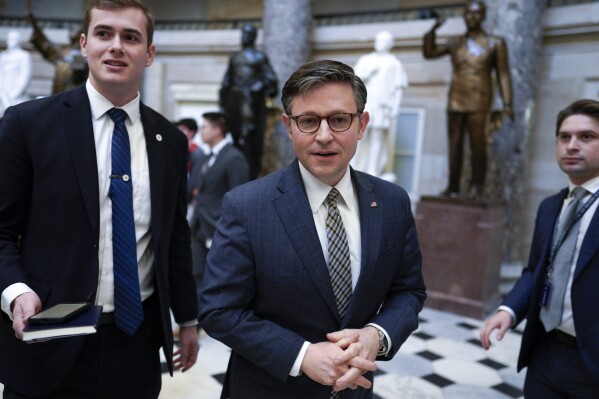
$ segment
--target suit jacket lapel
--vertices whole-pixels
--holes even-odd
[[[82,194],[95,237],[96,243],[99,239],[99,190],[96,153],[90,104],[84,84],[83,86],[64,95],[65,110],[60,111],[60,117],[63,125],[67,144],[73,159]]]
[[[215,157],[213,165],[207,169],[205,176],[200,176],[200,182],[199,187],[201,192],[205,184],[205,183],[209,178],[212,173],[217,170],[219,170],[214,168],[219,168],[223,166],[223,161],[226,157],[227,152],[229,151],[232,145],[229,143],[224,146]]]
[[[290,240],[307,272],[311,277],[333,314],[339,319],[339,315],[332,287],[328,270],[315,226],[310,206],[299,170],[298,160],[288,167],[282,175],[278,188],[281,192],[281,196],[273,200],[273,204],[282,223],[286,230]]]
[[[158,243],[160,238],[161,224],[162,195],[164,182],[164,171],[165,169],[163,151],[162,133],[156,119],[145,105],[141,103],[140,108],[141,119],[143,125],[149,166],[150,187],[151,203],[152,237],[155,247]]]
[[[565,199],[568,193],[568,189],[564,189],[554,197],[548,204],[547,208],[541,217],[540,221],[541,225],[539,230],[544,236],[540,242],[543,244],[542,252],[547,259],[550,255],[551,248],[553,241],[553,236],[555,232],[556,224],[560,214],[564,199]]]
[[[575,271],[574,278],[577,278],[583,269],[589,262],[593,256],[599,251],[599,208],[597,208],[592,218],[583,240],[580,250]]]
[[[345,316],[346,321],[353,312],[354,307],[362,301],[366,300],[368,293],[365,289],[366,283],[370,278],[371,274],[374,273],[378,255],[382,231],[381,227],[383,223],[382,219],[384,203],[377,201],[372,182],[352,169],[352,179],[357,195],[360,222],[361,238],[361,258],[360,275],[356,286],[353,293],[352,298]]]

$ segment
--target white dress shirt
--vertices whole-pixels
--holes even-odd
[[[576,336],[573,317],[571,294],[572,284],[581,247],[583,241],[592,219],[597,209],[599,202],[598,198],[588,209],[581,218],[580,222],[580,226],[577,238],[568,281],[566,288],[561,324],[556,328],[570,335]],[[593,193],[599,190],[599,176],[586,182],[580,186],[586,189],[589,193],[581,200],[584,203],[589,200]],[[569,197],[563,203],[562,212],[568,204],[573,198]],[[570,192],[577,186],[570,184],[569,187]]]
[[[359,209],[356,192],[351,180],[351,175],[349,165],[346,172],[340,181],[334,186],[340,193],[337,206],[346,232],[350,254],[350,263],[352,278],[352,290],[355,289],[361,271],[361,237]],[[328,213],[325,201],[332,187],[323,183],[308,171],[303,165],[299,163],[300,172],[307,194],[324,257],[327,264],[329,260],[328,241],[326,231],[326,221]],[[290,376],[298,376],[307,350],[310,343],[305,341],[290,372]],[[391,349],[391,339],[383,328],[373,323],[367,324],[373,326],[384,332]]]
[[[223,148],[230,142],[224,139],[219,142],[213,147],[210,148],[210,151],[206,154],[208,154],[212,153],[213,155],[208,164],[209,168],[213,166],[216,160],[216,159]]]
[[[98,170],[100,216],[99,249],[98,253],[100,269],[96,303],[103,306],[103,312],[114,312],[113,248],[112,243],[112,204],[108,194],[110,185],[111,165],[111,147],[114,121],[105,113],[115,106],[100,94],[88,80],[86,87],[90,101]],[[138,274],[142,301],[148,298],[154,291],[152,267],[154,259],[154,254],[149,245],[151,241],[150,225],[151,221],[151,205],[149,171],[146,144],[140,113],[140,97],[138,92],[137,98],[120,108],[128,114],[125,123],[129,137],[131,153],[131,175],[133,186],[133,207],[137,248]]]
[[[108,196],[111,170],[111,145],[114,122],[105,112],[115,106],[97,91],[88,80],[85,86],[90,102],[98,172],[100,216],[98,257],[99,261],[99,277],[96,304],[102,305],[104,312],[114,312],[114,299],[112,241],[112,213],[111,202]],[[150,228],[151,218],[150,186],[147,151],[140,114],[140,98],[139,93],[135,99],[121,108],[128,114],[125,124],[129,135],[131,152],[131,171],[133,186],[133,204],[137,250],[138,270],[142,301],[147,298],[154,292],[152,267],[154,256],[150,246],[151,238]],[[25,283],[16,283],[6,288],[2,294],[2,310],[12,317],[10,305],[16,297],[26,292],[34,292]]]

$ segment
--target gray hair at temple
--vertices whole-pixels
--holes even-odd
[[[290,76],[282,90],[281,101],[286,114],[291,116],[291,105],[295,97],[305,95],[312,88],[326,83],[337,82],[345,82],[351,85],[358,112],[363,112],[364,110],[367,98],[367,91],[365,86],[361,79],[354,72],[353,68],[341,62],[329,60],[320,60],[307,63],[302,66]]]
[[[584,115],[594,119],[599,123],[599,102],[594,100],[588,99],[582,99],[575,101],[558,113],[556,125],[556,137],[557,137],[562,124],[564,120],[570,116],[575,115]]]

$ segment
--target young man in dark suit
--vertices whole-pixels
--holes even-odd
[[[4,385],[4,398],[57,397],[132,398],[157,398],[162,384],[159,348],[163,348],[169,370],[190,368],[195,362],[199,347],[196,328],[197,304],[191,270],[190,235],[186,219],[187,140],[170,122],[140,102],[139,90],[144,69],[152,64],[156,47],[152,44],[153,18],[140,0],[91,0],[86,10],[80,44],[89,65],[89,78],[85,85],[58,95],[21,104],[7,110],[0,125],[0,286],[2,310],[0,324],[0,380]],[[30,316],[57,303],[88,301],[103,306],[102,322],[95,334],[28,345],[20,340]],[[173,340],[169,307],[180,326],[180,349],[173,360]]]
[[[199,130],[203,141],[210,149],[209,154],[200,154],[191,173],[189,183],[189,191],[192,199],[193,213],[191,221],[192,239],[196,241],[198,253],[194,253],[194,276],[199,288],[204,272],[207,254],[212,242],[218,219],[221,215],[222,203],[224,195],[233,188],[249,180],[249,164],[242,152],[225,139],[227,131],[227,119],[224,113],[216,112],[207,112],[202,115],[202,122]]]
[[[599,102],[591,100],[579,100],[571,104],[558,114],[556,131],[558,166],[569,178],[569,187],[546,199],[539,206],[528,265],[517,283],[507,296],[497,312],[485,324],[480,334],[483,347],[489,349],[491,332],[498,329],[497,339],[501,340],[508,328],[514,327],[526,317],[527,321],[522,340],[518,368],[528,367],[524,388],[525,398],[559,399],[557,398],[599,398],[599,317],[595,307],[599,300],[599,215],[597,211],[599,191]]]
[[[372,398],[373,361],[391,359],[418,324],[418,316],[426,295],[421,270],[421,257],[408,194],[399,186],[351,169],[349,163],[369,121],[369,114],[365,112],[366,88],[350,67],[339,62],[324,60],[305,64],[289,78],[282,92],[283,116],[297,159],[288,167],[232,190],[225,196],[222,212],[208,257],[200,304],[202,325],[209,334],[232,348],[222,399],[287,399]]]

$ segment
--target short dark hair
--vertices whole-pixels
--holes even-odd
[[[599,123],[599,102],[594,100],[588,99],[581,99],[576,101],[575,101],[559,112],[557,116],[556,127],[556,138],[559,133],[559,131],[564,120],[568,117],[574,115],[585,115],[594,119]]]
[[[214,126],[219,128],[221,131],[223,136],[225,136],[227,132],[228,128],[227,123],[227,117],[224,113],[218,112],[207,112],[203,114],[202,113],[202,117],[208,121]]]
[[[91,14],[93,9],[108,10],[115,10],[127,8],[136,8],[141,10],[144,14],[146,18],[146,29],[148,41],[147,45],[148,47],[153,43],[154,22],[154,18],[146,5],[140,0],[89,0],[88,4],[85,11],[83,22],[83,32],[87,36],[91,21]]]
[[[291,115],[291,104],[295,97],[303,95],[312,88],[326,83],[335,82],[344,82],[350,85],[352,89],[358,112],[363,112],[367,99],[367,93],[365,85],[360,78],[354,72],[353,68],[341,62],[329,60],[320,60],[307,63],[302,66],[290,76],[282,90],[281,101],[286,114]]]
[[[198,126],[196,121],[194,120],[196,119],[188,118],[184,118],[174,123],[176,124],[174,125],[181,125],[186,126],[189,130],[196,131],[198,130]]]

